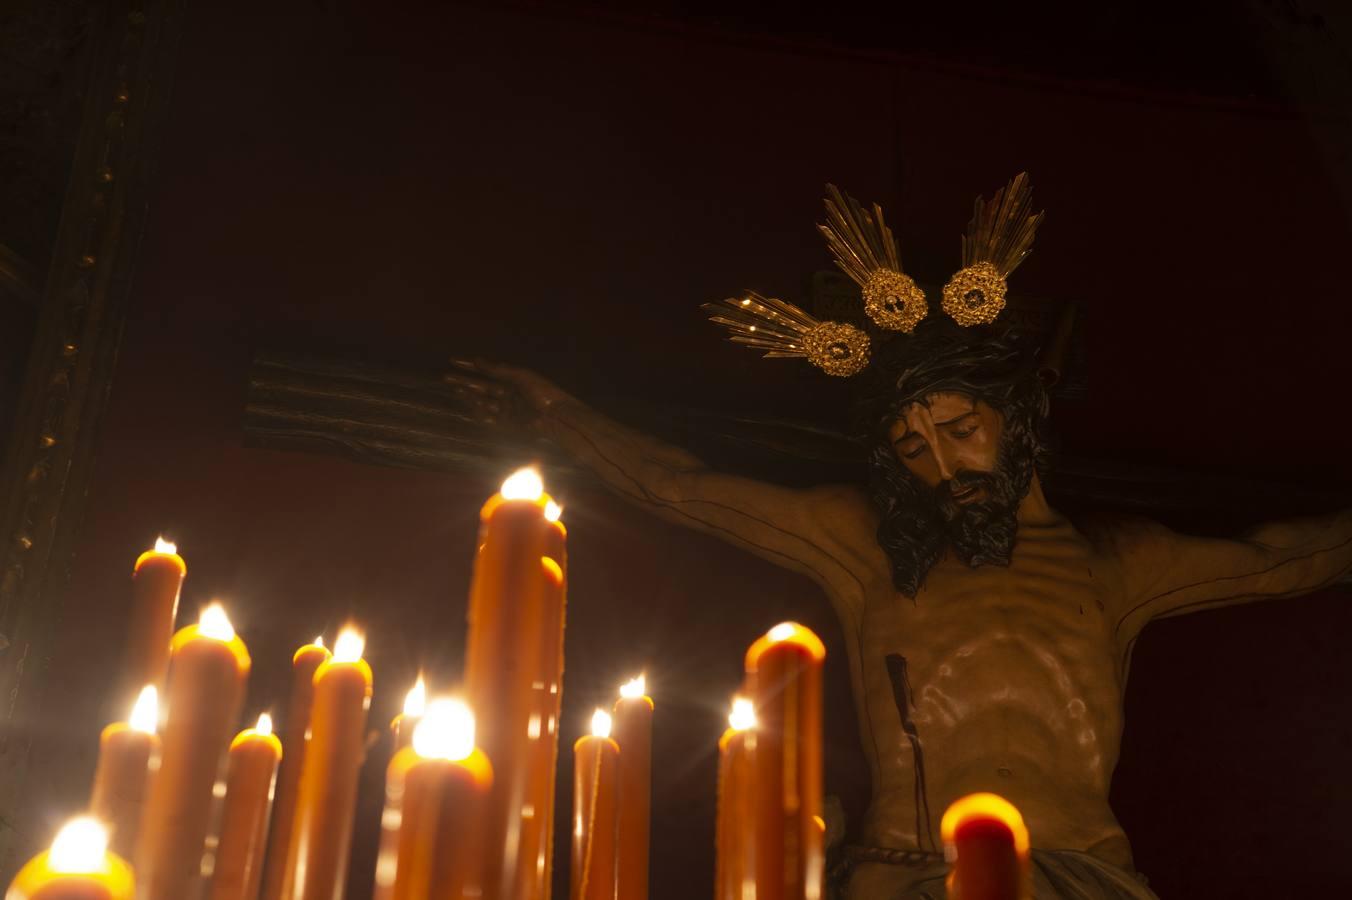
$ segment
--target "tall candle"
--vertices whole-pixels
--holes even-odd
[[[424,676],[420,673],[411,689],[406,694],[402,710],[391,723],[392,744],[394,752],[403,749],[411,744],[413,733],[426,708],[426,686]]]
[[[140,900],[184,900],[198,895],[213,803],[213,791],[238,713],[251,663],[248,653],[219,604],[213,603],[202,612],[199,624],[183,628],[173,637],[161,764],[148,792],[134,859]]]
[[[274,783],[283,752],[282,743],[273,733],[271,716],[262,713],[255,728],[244,730],[235,737],[229,749],[225,800],[211,884],[211,900],[255,900],[259,890]]]
[[[1030,842],[1028,831],[1017,808],[996,794],[977,793],[961,798],[948,808],[941,820],[941,836],[950,868],[947,884],[948,897],[954,900],[1028,900],[1031,896]]]
[[[536,900],[547,896],[550,875],[549,854],[552,826],[554,764],[557,756],[557,714],[561,685],[564,616],[563,527],[556,522],[559,509],[545,493],[538,473],[528,469],[513,474],[481,510],[480,545],[469,599],[469,625],[464,683],[469,704],[478,714],[478,742],[494,765],[495,779],[484,826],[491,858],[487,892],[511,900]]]
[[[545,897],[549,895],[554,855],[554,834],[556,783],[558,767],[559,724],[562,707],[567,571],[567,530],[560,518],[563,509],[551,499],[546,499],[543,512],[547,523],[543,564],[547,570],[544,586],[546,593],[545,607],[549,617],[543,629],[547,642],[545,649],[543,668],[546,676],[543,681],[532,683],[532,719],[528,720],[528,738],[531,733],[529,726],[531,720],[543,723],[542,736],[533,743],[532,779],[528,788],[529,795],[543,798],[543,812],[539,814],[542,826],[535,834],[536,873],[545,881]]]
[[[622,686],[614,710],[615,739],[620,748],[619,769],[619,793],[620,803],[618,815],[619,852],[617,870],[618,896],[624,900],[647,900],[651,806],[653,701],[646,693],[645,677],[641,675]]]
[[[96,819],[81,817],[70,821],[59,831],[50,849],[42,852],[23,866],[5,894],[6,900],[132,900],[134,887],[131,869],[122,858],[107,850],[108,832]]]
[[[139,555],[133,570],[132,600],[127,620],[127,631],[120,694],[128,703],[144,685],[149,684],[163,691],[168,666],[174,622],[182,583],[186,574],[186,565],[173,543],[157,538],[154,548]]]
[[[616,893],[617,835],[619,794],[619,763],[621,748],[610,736],[611,717],[601,709],[593,714],[591,735],[580,738],[574,745],[574,828],[571,865],[571,900],[614,900]]]
[[[310,716],[313,700],[315,671],[331,656],[320,635],[311,643],[300,647],[293,656],[292,688],[285,716],[286,725],[282,740],[285,751],[280,767],[275,788],[271,826],[269,832],[261,900],[280,900],[285,878],[286,860],[293,828],[301,771],[309,741]]]
[[[135,849],[146,792],[153,772],[159,767],[160,740],[156,732],[158,720],[157,690],[152,684],[142,689],[127,721],[109,724],[103,731],[90,801],[91,815],[110,829],[110,849],[119,856],[129,858]]]
[[[377,896],[398,900],[464,900],[484,897],[485,837],[480,821],[489,798],[493,775],[488,758],[474,746],[475,718],[466,705],[454,700],[435,700],[415,728],[409,747],[401,749],[391,762],[387,776],[387,804],[383,818],[397,824],[391,841],[382,847],[382,858],[377,869]]]
[[[781,623],[751,645],[746,656],[746,672],[752,694],[757,724],[752,773],[753,829],[756,875],[756,900],[817,900],[821,894],[824,861],[823,834],[820,824],[822,800],[822,711],[821,672],[826,650],[813,631],[795,623]]]
[[[363,658],[364,637],[350,627],[341,633],[335,644],[333,657],[319,666],[314,677],[314,697],[310,720],[310,739],[301,775],[293,831],[288,851],[283,899],[288,900],[331,900],[342,898],[352,831],[358,779],[365,752],[365,727],[372,687],[372,672]]]
[[[715,900],[755,900],[754,848],[752,838],[751,766],[755,740],[755,716],[752,701],[738,696],[733,702],[728,728],[719,740],[720,756],[716,829],[716,881]]]

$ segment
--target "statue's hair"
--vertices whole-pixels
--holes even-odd
[[[1048,396],[1037,370],[1036,359],[1015,334],[1004,328],[962,328],[944,318],[932,317],[921,324],[911,337],[889,341],[875,354],[856,413],[857,427],[868,449],[869,492],[881,516],[876,539],[891,561],[895,587],[914,598],[930,569],[942,555],[951,536],[939,514],[934,492],[916,480],[897,458],[888,430],[906,408],[942,391],[967,395],[988,405],[1001,415],[1002,426],[997,473],[1019,496],[999,498],[1015,507],[1027,490],[1034,472],[1045,473],[1048,453],[1044,432],[1048,411]],[[966,561],[970,564],[1007,564],[1015,526],[1012,507],[1004,518],[985,522],[976,533],[965,535],[971,544]]]

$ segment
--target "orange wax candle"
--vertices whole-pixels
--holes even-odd
[[[571,900],[613,900],[616,896],[617,838],[619,793],[619,763],[621,752],[619,745],[610,738],[611,716],[598,709],[593,715],[591,735],[580,738],[574,745],[574,828],[571,865]]]
[[[751,688],[757,725],[752,770],[753,831],[757,900],[814,900],[820,896],[824,862],[823,833],[820,824],[822,800],[822,703],[821,672],[826,650],[813,631],[795,623],[781,623],[751,645],[746,656],[746,674]]]
[[[197,894],[213,805],[213,791],[241,704],[250,667],[250,656],[219,604],[213,603],[203,611],[199,624],[182,629],[173,638],[161,764],[147,795],[134,861],[140,900],[180,900]]]
[[[229,749],[225,800],[211,885],[211,900],[255,900],[258,894],[275,778],[283,753],[281,742],[272,732],[271,716],[262,714],[255,728],[244,730],[236,736]]]
[[[362,635],[349,627],[336,640],[333,657],[319,666],[314,677],[314,697],[310,720],[310,739],[302,770],[282,895],[285,900],[333,900],[343,895],[353,823],[359,773],[364,758],[365,725],[372,688],[372,670],[362,657],[364,642]]]
[[[547,897],[552,877],[552,861],[554,857],[554,821],[559,735],[564,664],[563,648],[565,625],[567,570],[565,526],[559,519],[563,509],[547,498],[543,513],[550,526],[546,529],[545,554],[541,564],[547,569],[544,584],[546,611],[549,617],[543,629],[546,640],[543,668],[546,677],[541,681],[532,683],[532,712],[528,724],[528,737],[532,736],[531,722],[543,723],[541,738],[533,743],[532,779],[528,788],[529,796],[544,798],[540,829],[531,831],[537,873],[543,880]],[[526,845],[524,859],[529,862],[532,845]]]
[[[748,900],[754,896],[754,849],[752,839],[751,769],[755,735],[753,729],[755,722],[754,710],[750,699],[738,697],[734,699],[728,728],[719,740],[720,759],[716,827],[716,881],[715,900]]]
[[[280,900],[284,884],[286,859],[293,827],[301,771],[309,740],[310,717],[314,692],[314,675],[319,666],[331,657],[320,636],[311,643],[300,647],[293,656],[292,690],[286,712],[286,724],[282,744],[285,749],[275,787],[271,826],[269,832],[261,900]]]
[[[147,788],[153,772],[159,766],[160,740],[156,733],[158,717],[157,689],[148,684],[142,691],[127,721],[109,724],[101,733],[99,754],[90,801],[90,810],[94,818],[108,826],[111,831],[110,847],[117,855],[127,858],[134,852]]]
[[[391,731],[393,752],[397,752],[411,745],[412,737],[418,723],[424,713],[426,705],[426,685],[423,677],[420,673],[414,685],[406,695],[402,710],[391,722]]]
[[[123,691],[127,701],[147,683],[160,690],[164,688],[176,611],[182,583],[186,574],[186,565],[173,544],[158,537],[154,548],[140,555],[134,566],[132,598],[128,619],[123,671]]]
[[[489,799],[493,775],[487,756],[474,747],[475,719],[465,704],[451,700],[433,701],[414,730],[411,745],[397,752],[387,771],[387,803],[383,819],[395,825],[388,831],[377,868],[377,897],[392,900],[463,900],[484,897],[485,837],[480,821]]]
[[[950,868],[947,884],[948,897],[954,900],[1028,900],[1031,896],[1030,842],[1028,832],[1021,815],[1012,804],[995,794],[977,793],[962,798],[950,806],[941,820],[941,836]]]
[[[469,705],[478,712],[478,742],[494,765],[495,779],[484,826],[491,855],[487,893],[512,900],[534,900],[548,896],[554,769],[557,752],[557,713],[561,686],[565,580],[563,570],[564,529],[556,520],[560,509],[545,494],[538,473],[528,469],[513,474],[483,508],[479,550],[469,600],[469,625],[464,682]]]
[[[615,739],[621,750],[619,765],[620,803],[618,817],[619,851],[617,870],[618,896],[624,900],[646,900],[648,894],[651,788],[652,771],[651,764],[653,701],[645,692],[645,678],[641,675],[620,688],[620,697],[614,708]]]
[[[21,869],[5,894],[5,900],[132,900],[134,887],[131,869],[124,860],[106,849],[108,835],[106,829],[94,819],[82,816],[67,823],[57,835],[50,849],[33,858]]]

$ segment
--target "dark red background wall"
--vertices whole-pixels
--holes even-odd
[[[131,561],[161,531],[178,539],[189,564],[183,614],[222,596],[254,654],[249,714],[279,702],[292,647],[353,617],[369,627],[378,720],[390,715],[420,664],[447,688],[459,668],[476,507],[495,485],[472,477],[366,468],[327,458],[243,448],[240,418],[251,351],[269,346],[428,360],[468,353],[532,365],[603,407],[617,395],[681,404],[788,412],[841,399],[802,365],[763,362],[718,340],[695,306],[748,286],[794,298],[827,257],[813,226],[826,180],[887,206],[912,273],[939,282],[959,266],[959,237],[973,199],[1026,168],[1049,215],[1015,290],[1082,302],[1089,341],[1091,398],[1056,411],[1065,446],[1079,454],[1224,470],[1329,487],[1349,483],[1347,223],[1305,124],[1256,107],[1121,92],[696,33],[465,8],[414,16],[382,10],[365,19],[217,11],[196,4],[190,17],[134,303],[100,444],[98,472],[50,683],[35,784],[51,824],[80,804],[105,716]],[[1197,615],[1152,626],[1138,645],[1127,702],[1129,728],[1113,797],[1144,869],[1163,898],[1292,896],[1320,885],[1350,886],[1346,758],[1352,743],[1346,594]],[[646,668],[658,708],[653,897],[691,897],[711,880],[715,743],[745,643],[774,622],[795,617],[822,632],[830,648],[827,783],[856,820],[866,800],[838,629],[814,586],[719,544],[659,523],[600,492],[565,495],[572,550],[564,743],[631,672]],[[1216,520],[1220,533],[1248,523]]]

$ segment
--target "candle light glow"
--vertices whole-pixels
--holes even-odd
[[[738,696],[733,698],[731,710],[728,719],[731,728],[738,731],[742,731],[754,728],[756,720],[754,705],[749,698]]]
[[[403,715],[411,717],[420,717],[424,715],[427,705],[426,685],[424,678],[420,673],[413,687],[406,694],[403,706]]]
[[[612,716],[601,709],[596,709],[593,714],[591,721],[591,731],[592,735],[597,737],[606,738],[610,736],[612,725]]]
[[[235,638],[236,633],[224,609],[220,603],[214,601],[202,610],[199,619],[199,635],[223,642],[230,642]]]
[[[273,720],[269,713],[260,713],[254,730],[256,734],[265,736],[273,734]]]
[[[312,642],[312,645],[317,647],[323,649],[325,646],[322,634],[316,636]]]
[[[364,634],[349,625],[341,631],[335,643],[333,654],[333,663],[354,663],[362,659],[364,648]]]
[[[640,674],[639,676],[621,685],[619,693],[622,698],[629,699],[634,699],[642,697],[646,694],[646,683],[644,674]]]
[[[177,554],[177,547],[175,543],[166,540],[161,536],[157,536],[154,547],[154,552],[164,554]]]
[[[414,730],[412,744],[414,751],[421,757],[458,761],[467,759],[474,752],[475,726],[474,715],[465,703],[457,699],[438,698],[428,704],[424,715]]]
[[[94,874],[107,872],[107,856],[108,831],[102,824],[92,817],[83,816],[72,819],[61,828],[52,843],[47,863],[53,872],[64,874]]]
[[[540,474],[536,469],[528,467],[516,471],[503,482],[499,493],[504,500],[528,500],[536,503],[544,495],[544,486]]]
[[[128,725],[133,730],[145,733],[152,734],[156,732],[158,721],[158,690],[152,685],[147,685],[141,691],[133,707],[128,719]]]
[[[978,819],[992,819],[1001,823],[1010,831],[1016,852],[1022,857],[1026,857],[1030,849],[1029,832],[1018,809],[1004,798],[992,793],[975,793],[966,796],[953,803],[946,811],[941,821],[941,839],[948,853],[954,848],[957,831],[963,823]]]
[[[560,519],[562,512],[562,507],[557,503],[551,499],[546,502],[543,513],[546,520],[552,522],[556,522]]]

